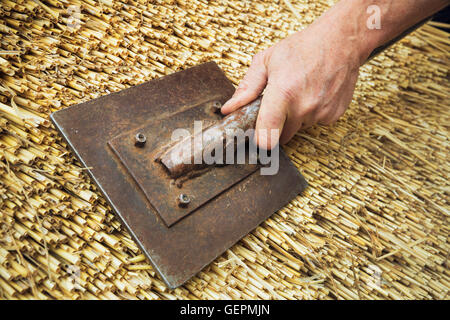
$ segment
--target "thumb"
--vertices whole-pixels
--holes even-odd
[[[255,135],[255,141],[258,146],[267,150],[270,150],[274,148],[278,142],[286,120],[288,107],[290,102],[279,88],[279,87],[269,84],[266,88],[261,104],[256,124]]]
[[[240,83],[237,89],[232,98],[225,103],[221,109],[222,114],[227,114],[234,111],[239,108],[251,102],[257,98],[262,92],[267,82],[267,73],[266,68],[264,62],[264,52],[260,52],[254,56],[251,64],[246,74],[243,79]]]

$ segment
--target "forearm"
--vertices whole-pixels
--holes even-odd
[[[317,25],[323,28],[327,25],[329,40],[339,42],[345,41],[347,46],[352,46],[355,51],[361,64],[363,64],[374,49],[385,44],[408,28],[428,17],[443,8],[450,3],[449,0],[342,0],[314,22],[313,26]],[[379,10],[379,27],[374,23]],[[368,10],[369,6],[377,6],[370,8],[373,10]]]

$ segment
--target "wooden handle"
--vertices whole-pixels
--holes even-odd
[[[169,173],[172,178],[176,178],[185,174],[193,170],[200,169],[206,165],[203,161],[196,163],[195,159],[203,159],[203,154],[210,154],[219,148],[223,148],[225,150],[228,145],[236,143],[234,137],[250,129],[254,129],[261,101],[261,96],[251,103],[233,112],[226,116],[218,122],[204,129],[200,132],[181,140],[157,156],[156,160],[162,163]],[[234,145],[234,152],[238,146]]]
[[[156,159],[162,163],[168,171],[172,178],[177,178],[189,172],[206,166],[204,162],[195,164],[195,159],[203,159],[203,155],[212,152],[218,146],[225,146],[232,142],[227,140],[227,135],[235,133],[239,130],[245,131],[249,129],[255,128],[258,113],[262,97],[260,95],[257,99],[243,107],[229,114],[216,124],[205,129],[201,132],[182,140],[169,148]],[[431,18],[427,18],[411,27],[384,45],[377,48],[369,55],[368,61],[384,50],[421,26]],[[186,146],[193,146],[193,151],[186,150]],[[235,151],[237,146],[235,144]]]

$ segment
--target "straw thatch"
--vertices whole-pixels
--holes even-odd
[[[448,262],[449,244],[449,126],[450,121],[448,72],[450,43],[448,34],[428,24],[363,67],[351,107],[338,123],[330,127],[317,126],[299,134],[284,148],[311,185],[306,191],[256,229],[181,288],[170,292],[158,278],[126,231],[122,227],[48,120],[48,115],[53,111],[150,80],[205,61],[215,60],[236,84],[243,75],[253,54],[291,33],[305,27],[330,6],[334,1],[281,1],[181,0],[175,1],[113,0],[2,0],[0,7],[0,299],[95,299],[258,298],[293,299],[302,298],[337,299],[374,298],[400,299],[404,298],[447,299],[450,286]]]

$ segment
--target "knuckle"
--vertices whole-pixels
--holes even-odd
[[[334,122],[333,119],[334,118],[328,118],[330,119],[325,119],[318,121],[319,124],[324,125],[330,125]]]
[[[323,117],[323,119],[319,120],[318,123],[322,125],[329,125],[333,124],[338,121],[338,120],[342,115],[343,113],[340,111],[339,111],[335,113],[335,114]]]
[[[318,110],[315,115],[315,118],[318,123],[320,123],[330,117],[330,116],[333,112],[333,110],[330,104],[328,104],[318,109]]]
[[[328,125],[329,125],[333,124],[337,122],[339,118],[338,116],[333,116],[327,124]]]
[[[328,114],[330,111],[331,105],[329,104],[325,104],[323,98],[318,94],[311,94],[308,99],[305,99],[305,106],[304,108],[306,113],[316,112],[318,116],[320,113],[324,114]]]
[[[302,109],[303,113],[306,114],[312,113],[313,111],[317,109],[318,105],[319,104],[315,101],[314,101],[305,105]]]
[[[304,76],[298,75],[291,80],[291,82],[293,87],[299,89],[297,90],[301,90],[305,91],[305,88],[307,81]]]
[[[285,115],[281,113],[272,113],[268,115],[263,115],[260,120],[261,122],[261,129],[266,130],[275,129],[281,126],[279,125],[284,123],[285,119]]]
[[[334,123],[338,121],[343,115],[346,112],[344,111],[339,111],[332,119],[332,123]]]
[[[281,99],[287,102],[293,109],[289,110],[296,116],[300,117],[312,110],[316,107],[318,103],[314,101],[305,104],[302,96],[301,98],[301,92],[305,92],[302,90],[303,82],[299,80],[289,79],[287,81],[281,80],[274,80],[271,84],[269,78],[269,85],[272,85],[279,95]]]
[[[318,104],[312,103],[306,103],[298,105],[295,109],[295,116],[299,118],[303,118],[308,115],[314,112],[315,109],[316,111],[317,105]]]
[[[276,85],[276,88],[279,93],[281,96],[281,98],[288,102],[292,102],[296,101],[299,90],[294,86],[292,85],[285,86],[287,85]]]
[[[336,121],[336,115],[334,114],[330,111],[330,112],[324,114],[320,116],[317,122],[322,125],[330,125]]]

